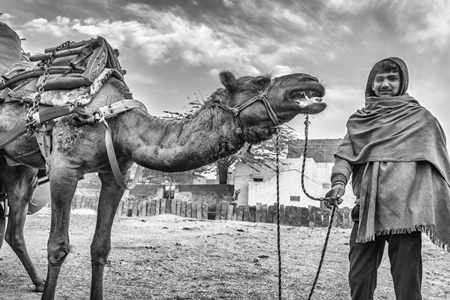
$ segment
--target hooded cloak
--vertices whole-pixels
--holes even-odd
[[[444,247],[450,244],[450,162],[447,151],[445,134],[436,118],[415,99],[406,93],[409,79],[406,64],[399,58],[391,57],[387,59],[399,65],[401,82],[399,95],[391,97],[375,97],[372,87],[376,72],[373,68],[369,75],[366,87],[366,106],[351,115],[347,123],[347,133],[335,156],[336,163],[331,174],[342,174],[348,179],[351,171],[353,173],[353,190],[360,208],[357,242],[365,242],[374,240],[376,235],[406,233],[414,231],[425,231],[435,244]]]

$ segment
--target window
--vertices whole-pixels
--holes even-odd
[[[300,196],[290,196],[290,201],[300,202]]]
[[[263,178],[253,178],[253,182],[263,182]]]

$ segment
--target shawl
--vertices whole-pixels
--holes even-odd
[[[437,119],[426,109],[419,104],[417,100],[407,94],[402,96],[377,98],[378,97],[367,97],[366,107],[359,110],[350,117],[347,123],[347,133],[335,156],[343,159],[352,164],[360,164],[368,162],[385,161],[399,162],[428,161],[437,168],[446,182],[450,184],[450,164],[446,144],[445,134]]]
[[[347,133],[335,156],[348,162],[352,165],[359,164],[366,164],[359,191],[357,195],[360,206],[360,218],[357,241],[362,242],[373,240],[376,234],[399,233],[420,230],[427,232],[434,243],[442,246],[449,243],[448,231],[445,229],[444,240],[435,237],[435,219],[432,214],[419,224],[412,224],[410,228],[393,228],[395,223],[389,224],[389,218],[384,218],[383,231],[376,228],[377,191],[382,191],[383,186],[379,187],[378,172],[381,162],[428,162],[436,168],[440,175],[432,180],[442,181],[437,185],[445,188],[444,197],[437,197],[436,201],[441,203],[431,203],[432,207],[450,208],[449,195],[450,164],[446,146],[445,134],[436,118],[426,109],[419,104],[417,100],[405,93],[401,96],[389,97],[366,97],[366,106],[350,116],[347,125]],[[419,188],[432,190],[435,186],[432,181],[428,181],[425,185],[421,184]],[[409,210],[419,210],[429,204],[421,203],[415,203],[416,207],[408,207]],[[426,196],[416,201],[429,201]],[[419,215],[421,211],[416,211],[414,215]],[[389,227],[393,230],[385,230]]]

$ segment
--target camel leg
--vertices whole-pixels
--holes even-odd
[[[51,219],[50,234],[47,247],[48,257],[48,265],[47,278],[45,284],[42,300],[53,300],[55,296],[55,292],[58,278],[62,265],[70,251],[69,235],[70,212],[72,199],[76,189],[79,176],[79,171],[72,166],[66,165],[61,160],[55,164],[51,164],[50,174],[49,174],[51,193]]]
[[[118,205],[124,192],[118,185],[111,173],[99,174],[102,184],[99,201],[96,227],[91,247],[91,262],[92,268],[91,291],[90,300],[103,300],[103,286],[104,270],[111,247],[111,231],[113,222]]]
[[[23,233],[28,209],[28,204],[31,199],[34,190],[37,184],[37,170],[24,166],[11,167],[7,166],[2,166],[0,175],[6,189],[8,197],[9,211],[8,223],[6,232],[5,239],[18,257],[28,273],[35,287],[35,292],[42,292],[44,287],[43,277],[39,275],[30,259],[27,249]]]

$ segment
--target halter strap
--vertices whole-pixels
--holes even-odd
[[[271,120],[277,127],[280,123],[274,110],[271,106],[268,100],[268,93],[275,83],[276,79],[272,79],[269,85],[261,92],[257,95],[253,97],[241,104],[234,107],[229,107],[220,103],[216,105],[227,111],[232,113],[238,121],[239,126],[242,132],[243,126],[242,121],[239,116],[242,111],[253,104],[258,101],[262,101]]]

